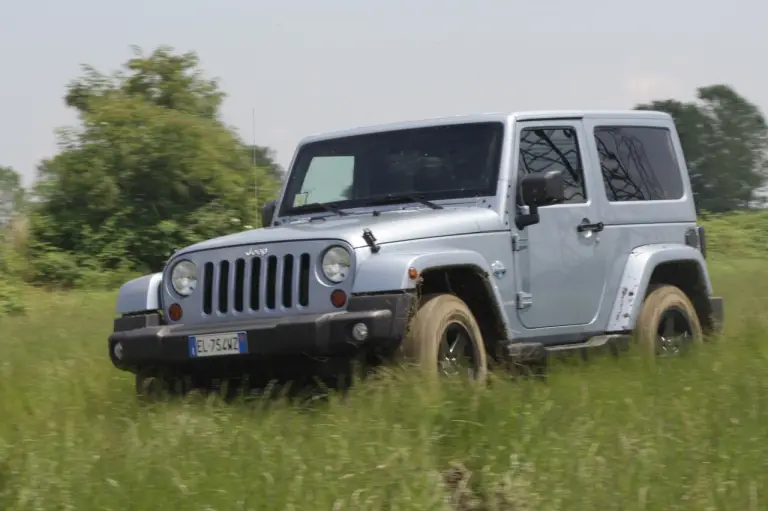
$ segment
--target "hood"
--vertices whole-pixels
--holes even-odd
[[[447,208],[441,210],[421,209],[412,209],[383,212],[375,217],[369,213],[344,216],[326,216],[324,220],[304,221],[281,226],[255,229],[215,238],[189,246],[177,252],[176,256],[185,253],[242,245],[250,245],[289,241],[328,239],[338,239],[348,242],[354,249],[367,246],[362,237],[363,229],[370,228],[376,239],[378,244],[383,244],[420,238],[450,236],[503,229],[503,223],[495,211],[487,208]]]

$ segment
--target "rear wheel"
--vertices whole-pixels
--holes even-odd
[[[408,331],[401,347],[404,357],[415,361],[425,375],[433,377],[466,374],[471,380],[484,381],[487,377],[487,357],[481,332],[475,319],[465,302],[451,294],[439,294],[423,298],[419,308],[413,316],[409,324]]]
[[[703,331],[697,314],[693,305],[687,295],[680,289],[671,285],[660,285],[651,290],[645,299],[636,323],[635,334],[638,343],[644,355],[652,358],[659,357],[675,356],[703,342]]]

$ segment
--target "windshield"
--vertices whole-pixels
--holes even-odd
[[[289,178],[280,214],[299,214],[307,210],[324,211],[320,204],[331,204],[338,208],[360,207],[380,203],[382,198],[405,197],[404,202],[409,202],[408,196],[429,200],[495,195],[501,156],[504,125],[500,122],[479,122],[388,131],[312,142],[301,147]]]

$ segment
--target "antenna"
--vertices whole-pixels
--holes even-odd
[[[259,210],[258,187],[258,173],[256,169],[256,121],[255,106],[252,110],[252,135],[253,139],[252,144],[252,161],[254,176],[254,188],[255,204],[256,216],[254,220],[259,219]]]

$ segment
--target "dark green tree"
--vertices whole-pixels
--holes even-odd
[[[698,208],[705,211],[724,212],[749,208],[757,202],[757,193],[765,184],[768,177],[768,126],[760,109],[726,85],[713,85],[697,89],[697,101],[683,102],[672,100],[654,101],[648,104],[638,105],[636,109],[665,111],[674,117],[686,158]]]
[[[219,120],[219,108],[224,95],[214,81],[205,78],[193,53],[175,55],[170,48],[161,47],[146,57],[137,49],[122,71],[106,75],[86,66],[84,76],[70,83],[65,99],[67,104],[78,111],[82,125],[59,130],[60,153],[40,165],[38,182],[35,191],[38,201],[31,215],[32,248],[42,257],[50,253],[71,255],[80,266],[85,264],[108,270],[128,267],[141,270],[158,270],[173,250],[197,241],[239,230],[245,225],[257,225],[255,183],[275,193],[275,180],[268,170],[273,163],[266,159],[266,166],[254,166],[243,149],[244,143]]]

